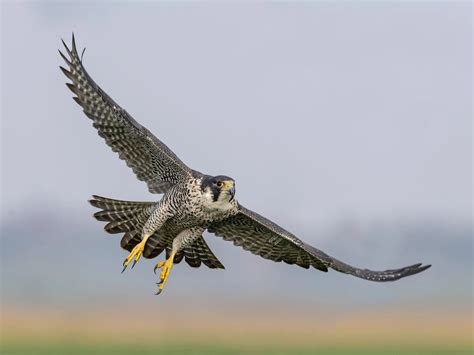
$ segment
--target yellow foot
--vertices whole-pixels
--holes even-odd
[[[158,269],[162,269],[161,273],[160,274],[160,280],[157,284],[159,288],[156,294],[157,295],[161,293],[171,270],[173,266],[173,263],[174,255],[171,255],[166,261],[158,262],[155,267],[154,272],[156,273],[157,268]]]
[[[122,273],[125,271],[128,266],[132,261],[133,260],[132,268],[133,268],[140,258],[143,252],[146,241],[146,239],[143,239],[140,243],[135,246],[130,253],[123,263],[123,268]]]

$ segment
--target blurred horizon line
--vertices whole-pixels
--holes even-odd
[[[158,299],[153,309],[150,304],[138,305],[138,309],[127,307],[120,312],[120,307],[89,308],[63,311],[52,308],[9,307],[2,312],[2,339],[13,343],[22,337],[30,339],[94,342],[101,341],[112,341],[119,343],[142,342],[157,342],[178,340],[183,337],[189,341],[219,341],[223,343],[244,341],[245,343],[260,342],[265,339],[277,344],[306,345],[317,342],[321,344],[359,344],[410,343],[422,345],[472,345],[472,320],[470,314],[461,309],[442,309],[430,307],[386,310],[386,309],[342,311],[335,308],[318,310],[320,318],[314,319],[315,312],[307,312],[298,306],[288,308],[268,307],[264,309],[239,307],[218,307],[213,311],[212,303],[202,307],[179,305],[163,308]],[[124,313],[130,311],[136,312],[134,319],[126,316],[127,322],[123,322]],[[175,312],[177,306],[181,311]]]

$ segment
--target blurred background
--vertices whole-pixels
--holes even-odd
[[[289,353],[469,353],[472,348],[472,11],[470,2],[303,2],[297,3],[133,2],[2,2],[1,247],[2,354],[33,353]],[[141,260],[134,269],[120,274],[127,253],[119,247],[120,236],[105,234],[103,224],[90,217],[95,210],[86,202],[94,194],[127,200],[158,200],[100,139],[73,100],[58,66],[63,64],[57,51],[62,37],[68,44],[73,30],[79,47],[87,47],[83,64],[99,85],[135,118],[169,146],[189,166],[212,175],[223,174],[236,178],[238,201],[273,220],[316,247],[355,266],[381,270],[422,262],[434,265],[427,272],[393,283],[378,285],[331,271],[327,274],[260,259],[212,235],[204,236],[227,270],[193,269],[182,263],[174,268],[163,295],[155,297],[154,260]]]

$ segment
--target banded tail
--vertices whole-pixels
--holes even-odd
[[[125,233],[121,240],[121,247],[130,252],[141,240],[141,235],[143,227],[150,216],[157,202],[144,202],[124,201],[93,195],[93,199],[89,201],[92,206],[101,209],[93,215],[97,220],[108,222],[104,227],[105,231],[112,234]],[[193,267],[199,267],[203,263],[210,268],[219,268],[224,269],[223,265],[212,252],[203,238],[201,237],[191,245],[178,252],[173,262],[178,263],[184,258],[189,265]],[[166,250],[167,258],[171,248],[171,244],[166,242],[172,241],[176,235],[170,236],[162,235],[161,231],[156,231],[149,239],[143,255],[146,258],[154,258]]]

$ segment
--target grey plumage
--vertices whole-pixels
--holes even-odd
[[[131,252],[124,263],[124,270],[132,260],[134,265],[142,255],[146,258],[153,258],[166,251],[167,262],[157,264],[157,268],[162,268],[160,292],[173,264],[185,260],[192,268],[204,264],[210,268],[225,268],[205,242],[202,233],[206,230],[266,259],[300,266],[307,269],[311,267],[326,272],[329,268],[364,279],[374,281],[392,281],[418,273],[430,267],[417,264],[400,269],[377,271],[356,268],[346,264],[307,244],[289,232],[262,216],[242,206],[234,199],[235,183],[232,178],[220,175],[212,177],[189,168],[163,143],[144,127],[139,124],[95,83],[84,69],[73,36],[71,49],[63,42],[67,55],[59,52],[69,68],[60,68],[71,82],[66,85],[76,95],[74,99],[92,121],[95,129],[105,141],[134,172],[139,180],[146,182],[150,192],[165,194],[159,202],[138,202],[122,201],[94,195],[90,203],[101,210],[93,214],[97,220],[107,222],[104,228],[109,233],[124,233],[121,242],[121,247]]]

